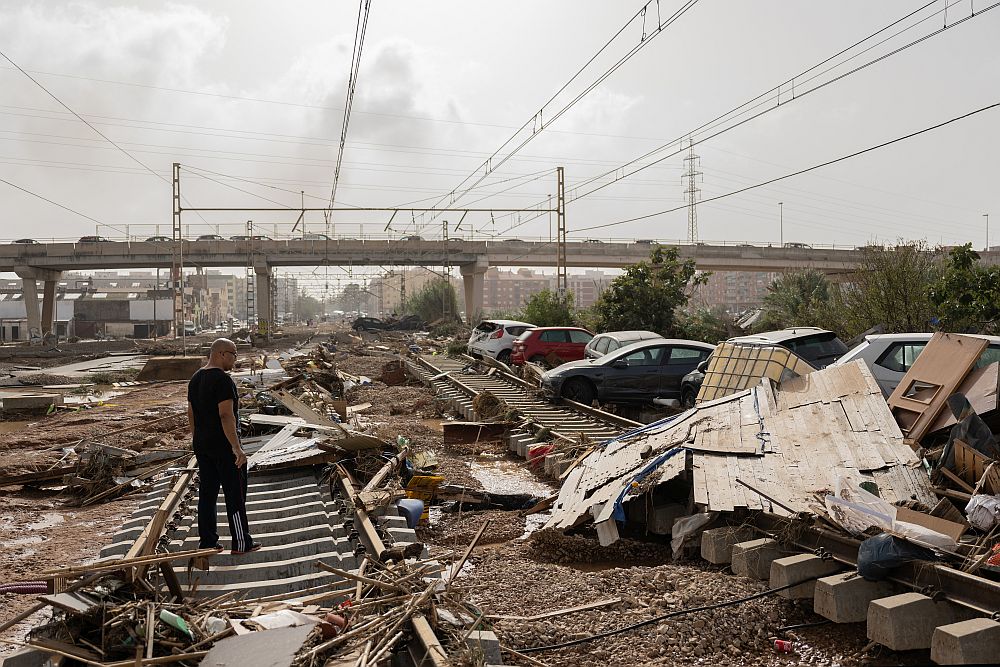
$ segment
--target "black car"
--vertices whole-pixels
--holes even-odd
[[[79,239],[78,243],[92,243],[109,242],[109,239],[101,236],[95,235],[87,235],[89,236],[84,236]]]
[[[790,350],[816,369],[821,369],[833,363],[849,350],[834,332],[814,327],[797,327],[732,338],[728,342],[762,345],[779,345]],[[708,360],[682,378],[681,399],[682,407],[693,407],[703,382]]]
[[[215,234],[208,234],[204,235],[197,236],[197,241],[215,241],[226,240],[222,236]]]
[[[153,236],[146,239],[146,242],[165,243],[169,243],[173,241],[172,237],[160,236]]]
[[[38,244],[38,241],[28,238],[23,238],[21,239],[17,239],[11,242],[14,244]]]
[[[660,338],[633,343],[597,359],[588,359],[564,364],[543,374],[541,382],[542,393],[551,398],[564,398],[588,405],[595,399],[602,403],[633,404],[649,404],[655,398],[680,400],[682,378],[710,355],[715,346],[698,341]]]

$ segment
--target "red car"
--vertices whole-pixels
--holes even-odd
[[[553,353],[565,362],[579,360],[584,358],[584,349],[595,335],[583,328],[569,327],[541,327],[526,331],[514,341],[511,357],[511,362],[515,365],[522,365],[527,361],[538,363],[544,361],[548,354]]]

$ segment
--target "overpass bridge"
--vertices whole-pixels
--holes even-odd
[[[556,267],[556,243],[549,241],[498,240],[492,241],[453,239],[445,240],[412,239],[386,240],[340,238],[312,240],[182,240],[180,248],[185,266],[218,267],[253,267],[256,277],[256,313],[270,313],[270,279],[272,267],[351,266],[459,266],[464,281],[466,313],[481,312],[485,271],[492,266]],[[56,286],[62,271],[156,268],[170,268],[175,260],[175,242],[129,241],[11,244],[0,246],[0,272],[14,272],[24,280],[24,294],[29,326],[45,333],[51,330]],[[779,272],[810,268],[829,274],[849,274],[860,260],[860,250],[850,248],[775,247],[751,245],[677,244],[682,259],[693,259],[701,271],[756,271]],[[648,258],[653,242],[566,241],[566,267],[589,268],[622,268]],[[36,282],[44,281],[40,313]]]

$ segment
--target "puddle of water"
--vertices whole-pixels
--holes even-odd
[[[518,463],[507,460],[488,463],[470,463],[471,474],[482,484],[485,491],[495,494],[525,494],[540,497],[546,497],[552,494],[553,490],[550,486],[536,479],[531,472],[525,469]]]
[[[46,513],[48,514],[43,514],[40,520],[25,526],[25,530],[31,530],[36,531],[54,527],[64,522],[65,518],[63,515],[54,513]]]
[[[20,432],[28,427],[33,422],[27,421],[0,421],[0,433],[15,433]]]
[[[101,403],[126,393],[125,391],[101,391],[82,395],[66,395],[63,402],[68,405],[77,405]]]

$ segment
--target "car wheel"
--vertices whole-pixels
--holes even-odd
[[[497,361],[498,361],[507,365],[510,365],[511,361],[511,350],[503,350],[498,353],[496,357]]]
[[[681,408],[688,409],[695,407],[696,394],[692,388],[687,387],[682,391],[681,402]]]
[[[596,397],[596,392],[592,384],[584,378],[574,378],[567,381],[564,385],[561,393],[564,398],[589,406],[593,402]]]

